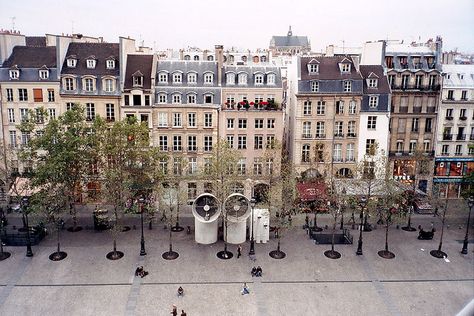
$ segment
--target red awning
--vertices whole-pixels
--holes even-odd
[[[309,182],[305,183],[299,183],[297,184],[297,188],[301,202],[309,202],[327,199],[327,192],[326,194],[327,187],[325,183],[323,182]]]

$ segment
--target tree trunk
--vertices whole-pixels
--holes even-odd
[[[148,227],[150,231],[151,229],[152,231],[152,221],[150,218],[149,223]]]
[[[116,238],[114,238],[113,245],[114,258],[117,258],[117,254],[116,243]]]
[[[335,214],[334,219],[333,227],[332,236],[332,240],[331,249],[334,253],[335,236],[335,232],[337,220],[337,216]]]
[[[57,252],[59,255],[60,251],[60,226],[58,222],[57,224]]]
[[[169,251],[171,254],[172,250],[172,228],[171,219],[170,217],[169,237],[169,248],[170,246]]]
[[[389,223],[387,218],[385,228],[386,228],[385,237],[385,251],[388,252],[388,233]]]

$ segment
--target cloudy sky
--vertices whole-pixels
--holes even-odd
[[[100,0],[14,0],[0,0],[0,28],[12,29],[12,17],[15,17],[15,29],[27,35],[79,33],[92,36],[103,36],[105,40],[111,42],[118,41],[118,36],[127,36],[144,41],[144,45],[159,49],[188,47],[212,48],[216,44],[222,44],[226,47],[253,48],[267,48],[272,35],[285,35],[290,24],[294,35],[305,35],[309,37],[314,51],[320,51],[330,44],[349,47],[355,47],[366,41],[382,39],[426,40],[441,35],[444,41],[444,50],[457,49],[461,51],[474,53],[474,0],[396,0],[341,0],[333,1],[311,0],[241,0],[237,1],[215,0],[134,0],[130,1]]]

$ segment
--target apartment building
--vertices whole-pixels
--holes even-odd
[[[447,184],[441,186],[442,190],[441,194],[450,198],[459,198],[463,187],[468,184],[462,182],[462,177],[474,171],[474,65],[459,65],[451,64],[442,66],[444,77],[438,114],[435,155],[434,184]]]
[[[329,176],[328,172],[340,177],[350,177],[354,175],[359,154],[359,121],[363,92],[363,78],[352,59],[346,56],[324,57],[298,57],[294,58],[288,78],[289,87],[287,112],[289,121],[289,136],[287,141],[290,157],[294,164],[297,172],[304,177],[314,177]],[[328,161],[331,165],[328,171]]]

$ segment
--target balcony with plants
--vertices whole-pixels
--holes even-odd
[[[243,110],[248,111],[250,110],[255,111],[277,111],[282,109],[280,105],[275,101],[271,99],[267,101],[262,101],[256,102],[245,100],[238,102],[225,102],[224,105],[224,110],[235,110],[239,111]]]

